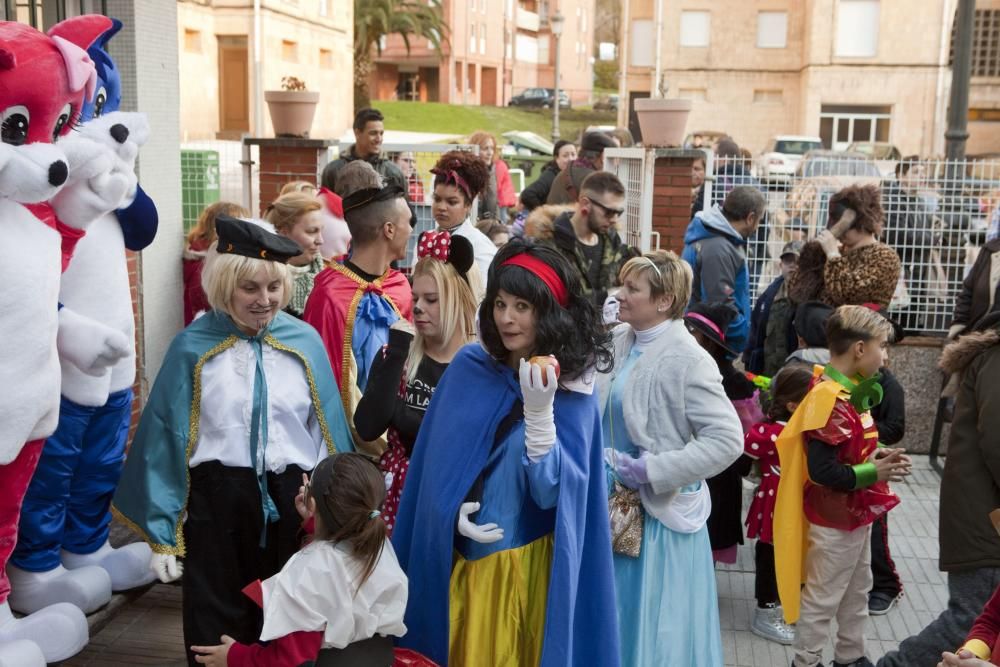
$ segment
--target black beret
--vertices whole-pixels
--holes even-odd
[[[253,258],[286,263],[291,258],[302,254],[302,249],[291,239],[271,232],[259,225],[240,219],[220,214],[216,220],[216,229],[218,237],[217,251],[221,254],[235,254]]]

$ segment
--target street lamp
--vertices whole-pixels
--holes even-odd
[[[554,83],[553,117],[552,136],[553,143],[560,138],[559,122],[560,104],[560,40],[565,19],[561,12],[557,9],[555,14],[550,17],[550,28],[555,40]]]

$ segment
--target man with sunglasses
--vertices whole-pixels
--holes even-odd
[[[610,288],[616,286],[619,270],[624,261],[633,255],[617,233],[616,224],[625,213],[625,189],[620,180],[611,172],[597,171],[586,177],[582,182],[575,210],[567,211],[554,219],[552,243],[581,273],[584,293],[598,308],[602,307]]]

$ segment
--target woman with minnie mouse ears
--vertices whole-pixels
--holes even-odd
[[[442,155],[432,171],[434,175],[432,209],[435,221],[439,230],[448,231],[453,235],[467,238],[472,244],[481,284],[484,283],[497,248],[487,236],[477,229],[472,218],[472,204],[488,186],[490,175],[488,167],[477,157],[471,153],[463,151],[452,151]],[[477,298],[482,296],[482,291],[476,288],[477,282],[472,282]]]
[[[403,317],[390,327],[388,343],[373,362],[365,392],[354,414],[355,429],[363,439],[372,440],[387,432],[388,447],[378,463],[388,480],[388,490],[382,516],[391,535],[414,443],[424,415],[440,378],[459,349],[474,338],[476,301],[468,275],[474,264],[473,247],[467,239],[444,231],[421,234],[417,249],[418,261],[412,273],[413,325]]]
[[[393,544],[411,586],[405,622],[409,633],[399,641],[442,665],[532,665],[562,667],[584,664],[617,667],[619,661],[607,492],[603,471],[599,410],[590,379],[593,370],[606,371],[611,365],[609,339],[592,304],[582,296],[578,272],[555,249],[514,240],[499,251],[490,269],[487,296],[479,308],[480,344],[467,345],[458,352],[437,387],[415,445],[393,536]]]

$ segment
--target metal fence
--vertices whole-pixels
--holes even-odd
[[[924,159],[904,165],[906,173],[897,178],[894,165],[835,154],[814,158],[788,175],[769,174],[768,180],[761,179],[761,166],[752,159],[719,159],[706,149],[705,208],[720,203],[734,186],[744,184],[761,188],[767,195],[767,215],[755,235],[748,239],[747,255],[753,297],[762,293],[780,273],[780,254],[787,241],[812,239],[827,226],[830,197],[843,188],[855,184],[879,186],[884,217],[881,240],[894,249],[900,257],[903,270],[889,310],[910,334],[939,335],[947,332],[962,284],[985,241],[1000,235],[1000,160],[950,162],[939,159]],[[649,149],[608,149],[604,167],[619,176],[627,188],[626,211],[622,225],[626,242],[647,251],[659,245],[652,230],[653,172]]]

